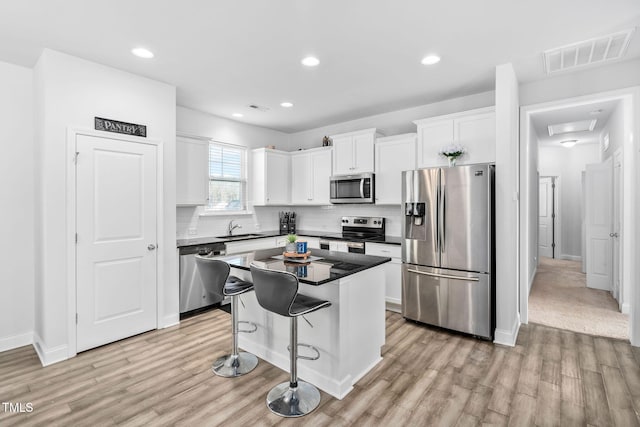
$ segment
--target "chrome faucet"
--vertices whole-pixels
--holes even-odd
[[[243,227],[237,224],[233,225],[234,220],[232,220],[229,222],[228,229],[228,235],[231,236],[234,229],[238,228],[242,228]]]

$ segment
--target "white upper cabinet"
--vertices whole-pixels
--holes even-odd
[[[290,153],[271,149],[262,148],[252,150],[252,194],[253,204],[257,206],[272,205],[289,205],[290,183]]]
[[[182,137],[177,137],[176,142],[176,205],[187,206],[206,205],[208,197],[208,172],[209,146],[208,142]]]
[[[333,175],[345,175],[356,174],[374,171],[374,144],[376,137],[383,135],[376,133],[376,128],[330,136],[333,142]]]
[[[419,168],[448,165],[446,158],[437,154],[440,150],[451,144],[460,144],[466,149],[466,153],[457,160],[457,164],[495,163],[495,107],[487,107],[453,114],[414,121],[417,126],[417,167]]]
[[[375,200],[376,204],[401,204],[401,172],[407,170],[412,170],[416,168],[416,133],[405,134],[387,137],[377,139],[375,145]]]
[[[330,194],[329,183],[332,170],[332,151],[331,147],[323,147],[314,149],[291,153],[291,203],[297,205],[326,205],[330,204],[329,198]]]

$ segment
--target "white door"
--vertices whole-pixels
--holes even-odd
[[[612,162],[610,158],[599,164],[586,165],[585,178],[585,207],[587,270],[587,287],[601,289],[610,291],[612,287],[612,236],[609,235],[612,231]]]
[[[554,201],[554,194],[555,186],[553,177],[541,177],[539,180],[539,225],[538,229],[539,233],[538,239],[539,243],[539,255],[545,257],[554,258],[554,249],[555,245],[554,232],[554,222],[555,218]]]
[[[76,268],[77,351],[82,351],[156,328],[157,295],[156,215],[157,205],[156,184],[156,146],[96,136],[78,135],[76,142],[77,159],[76,170],[76,229],[77,233]]]
[[[621,259],[621,241],[622,215],[622,150],[618,149],[614,154],[613,159],[613,216],[612,220],[613,224],[612,230],[613,237],[612,242],[613,250],[612,277],[613,285],[612,294],[619,304],[619,308],[622,309],[622,305],[626,299],[621,286],[621,274],[622,270]]]

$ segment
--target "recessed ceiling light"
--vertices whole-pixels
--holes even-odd
[[[575,139],[571,139],[573,140],[566,140],[560,141],[560,144],[565,147],[568,148],[575,146],[578,141]]]
[[[232,116],[238,118],[244,117],[243,116],[243,114],[239,113],[233,113]]]
[[[285,108],[289,108],[293,106],[294,105],[290,102],[282,102],[280,105]]]
[[[590,114],[593,115],[597,115],[603,112],[603,110],[602,109],[598,109],[596,110],[590,111]]]
[[[131,50],[132,54],[141,58],[148,59],[153,58],[154,54],[149,50],[145,48],[139,47]]]
[[[435,55],[429,55],[425,57],[424,57],[421,62],[424,65],[432,65],[437,63],[440,62],[441,58],[439,56]]]
[[[313,67],[319,65],[320,62],[319,59],[315,58],[316,57],[308,56],[310,57],[306,57],[300,62],[304,65],[309,67]]]

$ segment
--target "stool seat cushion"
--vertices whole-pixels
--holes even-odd
[[[231,296],[241,294],[253,290],[254,284],[248,281],[245,281],[234,276],[229,276],[224,286],[223,292],[225,296]]]
[[[295,298],[289,310],[290,316],[298,316],[306,314],[331,305],[329,301],[319,299],[298,293]]]

